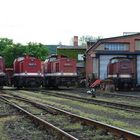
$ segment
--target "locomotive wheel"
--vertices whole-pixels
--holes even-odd
[[[58,85],[56,85],[55,84],[54,89],[58,89]]]

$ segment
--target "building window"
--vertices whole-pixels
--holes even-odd
[[[129,50],[129,45],[128,44],[118,43],[107,43],[105,44],[104,45],[104,49],[107,50],[115,51],[117,50],[120,51],[118,50],[122,51]]]
[[[84,59],[84,54],[78,54],[78,59],[79,61],[83,61]]]
[[[136,40],[138,41],[135,41],[135,48],[136,50],[140,50],[140,40]]]

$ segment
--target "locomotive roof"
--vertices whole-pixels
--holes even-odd
[[[28,55],[22,55],[24,56],[17,57],[16,60],[18,61],[22,61],[26,59],[26,58],[30,58],[35,59],[35,57]]]
[[[58,57],[56,58],[61,57],[68,57],[64,55],[53,54],[49,56],[47,57],[49,58],[54,57]]]

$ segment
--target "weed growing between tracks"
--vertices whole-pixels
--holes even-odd
[[[97,140],[104,140],[105,137],[108,140],[115,140],[115,137],[116,139],[117,140],[117,138],[112,135],[109,133],[107,133],[103,130],[96,129],[95,127],[83,125],[79,122],[74,122],[77,120],[74,120],[68,117],[64,117],[63,115],[52,115],[48,114],[45,116],[40,117],[46,120],[52,124],[60,128],[65,131],[81,140],[88,140],[86,139],[91,140],[97,138]]]
[[[0,101],[0,117],[4,115],[11,115],[15,114],[15,109],[14,109],[7,104],[5,104],[5,103]]]
[[[130,97],[131,98],[119,97],[109,97],[111,98],[103,96],[102,98],[102,96],[98,96],[98,99],[105,101],[117,103],[120,103],[129,105],[140,106],[140,99],[134,99]]]
[[[15,118],[11,120],[12,119],[10,119],[6,121],[4,126],[4,130],[7,135],[7,137],[11,140],[55,140],[55,137],[52,137],[52,135],[50,135],[47,131],[43,130],[43,131],[38,128],[28,119],[23,116],[21,117]]]
[[[0,118],[0,140],[9,140],[9,139],[5,130],[5,122],[7,122],[7,121],[15,119],[15,116],[10,117]]]
[[[37,126],[32,122],[24,116],[22,115],[24,114],[19,114],[19,112],[14,108],[7,104],[3,102],[0,102],[0,140],[56,140],[55,136],[53,136],[51,132],[51,135],[50,132],[45,130],[41,131],[39,127],[38,129]],[[26,105],[24,104],[23,104],[21,105]]]
[[[24,92],[20,93],[20,97],[22,94],[22,96],[32,100],[41,102],[56,106],[65,110],[70,111],[76,114],[93,119],[112,125],[125,129],[135,132],[140,134],[140,113],[132,113],[120,110],[113,109],[106,107],[85,103],[80,102],[78,101],[74,101],[67,99],[51,96],[39,93],[35,93],[26,91],[22,91]],[[19,93],[16,94],[19,95]]]

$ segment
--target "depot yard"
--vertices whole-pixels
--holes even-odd
[[[46,94],[39,91],[37,92],[25,91],[21,90],[20,93],[13,91],[14,94],[17,94],[23,97],[25,97],[29,99],[31,99],[37,102],[37,101],[40,102],[49,104],[60,108],[74,113],[80,115],[84,117],[86,117],[103,122],[108,124],[122,128],[130,131],[133,132],[140,134],[140,113],[134,113],[127,111],[119,110],[101,106],[92,104],[84,103],[79,101],[75,101],[67,99],[60,97],[56,97],[52,95],[52,96],[47,94],[47,91]],[[7,92],[9,92],[8,90]],[[97,96],[96,98],[98,98]],[[134,102],[133,100],[132,102]]]
[[[44,130],[40,130],[40,128],[36,127],[28,118],[22,115],[16,110],[12,108],[8,105],[4,103],[0,102],[0,140],[26,140],[44,140],[48,139],[51,140],[55,140],[55,137],[49,134],[50,133]]]

